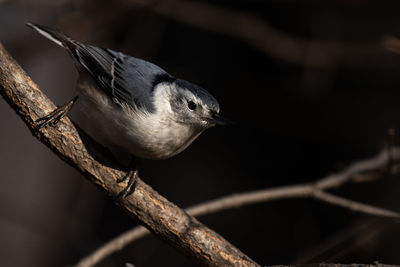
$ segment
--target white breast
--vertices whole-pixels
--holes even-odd
[[[77,89],[79,96],[77,103],[79,115],[86,118],[84,125],[80,125],[85,131],[97,141],[113,151],[118,150],[141,158],[156,159],[165,159],[180,153],[198,137],[204,129],[194,128],[184,124],[178,123],[171,119],[171,108],[166,100],[169,95],[160,95],[156,98],[161,100],[155,104],[157,108],[155,113],[148,113],[138,110],[134,110],[127,105],[122,104],[123,108],[116,104],[106,95],[98,90],[93,88],[93,84],[86,80],[78,83]],[[163,94],[167,94],[166,90],[159,90],[154,93]]]

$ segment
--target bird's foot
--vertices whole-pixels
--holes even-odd
[[[79,97],[77,96],[70,101],[59,107],[53,111],[49,114],[35,121],[36,125],[35,130],[37,131],[41,128],[49,124],[49,125],[54,126],[70,111],[73,105]]]
[[[124,199],[127,196],[132,193],[133,193],[134,187],[134,185],[137,179],[138,173],[139,172],[135,169],[132,169],[134,170],[130,170],[123,178],[117,180],[117,183],[125,182],[127,179],[128,181],[127,185],[120,194],[119,192],[118,199],[120,200]]]

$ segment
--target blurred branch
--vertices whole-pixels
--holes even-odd
[[[132,8],[144,7],[153,12],[183,24],[210,32],[228,36],[242,41],[268,56],[277,60],[312,68],[374,68],[379,67],[392,68],[400,66],[400,60],[383,48],[381,40],[367,41],[340,41],[309,39],[284,32],[270,24],[266,19],[258,15],[219,6],[210,2],[189,0],[190,1],[176,0],[119,0],[124,5]],[[72,18],[67,21],[76,25],[84,23],[88,23],[87,14]],[[104,12],[107,26],[121,14],[116,12]],[[104,9],[110,9],[109,5],[105,5]],[[95,21],[99,18],[93,18],[88,21]],[[95,30],[99,25],[91,27]],[[63,25],[64,29],[69,27]]]
[[[295,265],[297,264],[291,265],[278,265],[268,266],[271,267],[297,267],[295,266],[304,267],[396,267],[400,266],[400,265],[396,265],[382,264],[378,262],[377,262],[373,264],[347,264],[329,263],[325,263],[307,264],[303,264]]]
[[[38,87],[25,73],[0,44],[0,93],[26,124],[34,136],[47,146],[58,156],[80,172],[89,180],[101,188],[103,192],[111,196],[117,196],[125,186],[117,183],[117,179],[125,176],[124,172],[101,164],[88,153],[87,149],[99,151],[99,145],[92,142],[89,147],[83,144],[79,133],[69,119],[62,119],[55,127],[45,127],[36,132],[36,125],[35,121],[55,109],[55,105],[43,94]],[[222,266],[256,266],[258,265],[219,235],[205,226],[159,194],[141,180],[138,179],[133,193],[117,203],[130,215],[135,217],[153,233],[177,249],[182,253],[196,260],[203,265]]]
[[[382,47],[379,40],[375,42],[361,41],[338,41],[310,40],[285,33],[275,28],[264,19],[258,16],[217,6],[203,1],[186,1],[178,0],[168,1],[162,0],[158,1],[142,0],[123,0],[131,5],[142,5],[146,6],[155,12],[182,23],[205,30],[234,37],[246,42],[258,50],[273,58],[295,64],[303,65],[311,67],[324,68],[329,68],[338,66],[346,68],[387,67],[395,67],[400,65],[399,60],[388,53]]]
[[[394,53],[400,54],[400,40],[397,38],[393,36],[385,36],[382,41],[382,45],[385,49]]]
[[[354,163],[340,173],[330,175],[312,183],[274,188],[242,193],[223,197],[190,207],[186,211],[193,216],[199,216],[252,204],[290,198],[303,198],[310,197],[333,205],[338,206],[354,211],[376,216],[400,218],[400,213],[357,202],[328,193],[322,190],[335,188],[350,182],[361,182],[370,181],[378,178],[389,169],[396,159],[400,158],[400,148],[394,147],[389,147],[371,159],[364,160]],[[89,267],[93,266],[111,254],[123,248],[127,245],[145,236],[149,233],[144,227],[139,226],[125,232],[114,238],[80,261],[76,267]]]

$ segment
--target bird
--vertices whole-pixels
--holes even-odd
[[[190,82],[173,76],[155,64],[126,54],[109,49],[86,44],[74,40],[60,31],[44,26],[29,22],[25,24],[66,50],[72,59],[78,72],[78,79],[75,87],[77,95],[70,101],[59,107],[47,115],[37,120],[37,129],[50,125],[54,125],[74,107],[78,105],[77,114],[87,119],[83,130],[99,143],[110,150],[118,158],[130,158],[127,164],[128,171],[124,178],[116,182],[122,182],[128,180],[127,185],[119,195],[119,198],[124,198],[131,193],[138,175],[136,158],[159,160],[166,159],[176,155],[184,150],[204,131],[216,125],[225,125],[230,124],[228,120],[220,116],[220,109],[218,101],[207,91],[201,87]]]

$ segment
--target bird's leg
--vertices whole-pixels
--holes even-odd
[[[127,185],[124,189],[118,196],[119,199],[123,199],[127,196],[132,193],[134,188],[133,187],[136,181],[138,174],[136,159],[133,155],[132,158],[128,166],[129,170],[126,175],[122,178],[117,180],[117,183],[120,183],[125,181],[128,180],[128,184]]]
[[[75,96],[72,100],[59,107],[53,111],[49,114],[35,121],[36,125],[35,129],[38,130],[48,124],[55,125],[70,111],[73,105],[77,100],[79,96]]]

